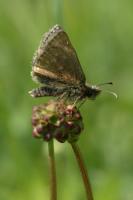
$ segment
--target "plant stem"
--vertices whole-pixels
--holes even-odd
[[[80,149],[79,149],[78,145],[74,142],[75,143],[71,143],[72,148],[74,152],[75,156],[79,166],[82,177],[84,184],[84,185],[86,192],[87,200],[94,200],[93,198],[91,186],[89,180],[89,179],[86,168],[85,167],[82,156],[81,155]]]
[[[54,149],[54,144],[53,139],[48,142],[49,157],[50,173],[50,186],[51,198],[49,199],[53,200],[57,200],[57,192],[56,177],[56,171],[55,164]]]
[[[62,0],[53,0],[53,19],[54,23],[60,23],[58,24],[63,25],[63,4],[64,4]]]

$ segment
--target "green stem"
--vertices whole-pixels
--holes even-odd
[[[56,171],[55,164],[54,149],[54,144],[53,139],[48,142],[49,157],[50,173],[50,184],[51,198],[49,199],[53,200],[57,200],[57,192],[56,177]]]
[[[63,1],[61,0],[53,0],[53,16],[54,20],[53,18],[54,23],[59,23],[57,24],[63,25]]]
[[[80,149],[79,148],[77,144],[75,143],[71,143],[72,148],[74,152],[75,156],[79,166],[82,177],[84,184],[84,185],[86,192],[87,200],[94,200],[93,198],[91,186],[89,180],[89,179],[86,168],[85,167],[82,156],[81,155]]]

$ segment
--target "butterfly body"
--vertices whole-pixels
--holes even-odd
[[[65,94],[62,96],[64,96],[72,101],[81,100],[86,98],[95,99],[95,97],[102,91],[96,87],[97,88],[93,88],[86,86],[81,87],[83,86],[74,87],[76,86],[70,86],[59,88],[53,87],[43,86],[39,88],[37,88],[32,90],[31,95],[33,97],[37,97],[52,96],[57,97],[63,95],[61,94]]]
[[[31,74],[33,79],[43,85],[39,88],[34,89],[30,92],[30,96],[35,97],[52,96],[56,97],[60,96],[64,96],[72,101],[85,99],[87,97],[93,99],[102,91],[98,87],[94,86],[86,85],[86,80],[76,52],[71,43],[68,36],[64,31],[59,25],[55,25],[49,32],[45,34],[35,55],[33,59],[32,70]]]

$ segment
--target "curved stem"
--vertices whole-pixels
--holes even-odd
[[[94,200],[93,198],[91,186],[89,180],[89,179],[86,168],[85,167],[82,156],[81,155],[80,149],[79,148],[77,144],[75,143],[71,143],[72,148],[74,152],[75,156],[79,166],[82,177],[84,184],[84,185],[86,192],[87,200]]]
[[[57,200],[57,192],[56,177],[56,171],[55,164],[54,149],[54,144],[53,139],[48,142],[49,157],[50,173],[50,184],[51,198],[49,199],[53,200]]]

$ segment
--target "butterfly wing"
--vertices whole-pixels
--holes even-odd
[[[85,76],[83,72],[78,58],[76,52],[71,43],[68,36],[59,25],[55,25],[49,32],[45,34],[35,55],[33,59],[33,63],[32,74],[33,78],[37,79],[39,82],[47,84],[57,83],[62,84],[74,85],[77,84],[84,84],[85,82]]]

